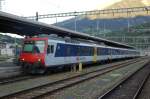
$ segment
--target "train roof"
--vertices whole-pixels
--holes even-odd
[[[61,36],[63,37],[68,36],[72,38],[79,38],[87,40],[92,40],[98,42],[102,42],[109,46],[118,47],[123,48],[134,49],[134,47],[124,44],[116,42],[109,40],[104,39],[97,37],[91,36],[87,34],[79,32],[77,32],[70,30],[59,27],[58,27],[51,25],[40,22],[39,22],[32,20],[26,19],[18,16],[3,12],[0,11],[0,31],[6,33],[14,33],[19,35],[23,35],[30,36],[42,34],[58,34],[56,35]]]

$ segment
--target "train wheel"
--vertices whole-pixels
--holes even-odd
[[[48,69],[39,69],[38,72],[40,74],[45,74],[47,70]]]

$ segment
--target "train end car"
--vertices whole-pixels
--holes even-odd
[[[33,73],[36,72],[44,73],[46,69],[45,62],[45,57],[47,49],[48,38],[40,38],[35,37],[31,38],[26,38],[24,41],[24,42],[23,46],[22,51],[19,58],[19,62],[22,67],[22,70],[25,72]]]

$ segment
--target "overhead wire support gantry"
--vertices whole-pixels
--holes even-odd
[[[114,15],[116,13],[131,13],[138,12],[136,13],[141,12],[147,12],[147,14],[150,10],[150,6],[143,6],[145,7],[140,7],[126,8],[111,9],[102,10],[98,10],[88,11],[74,12],[61,13],[51,14],[38,15],[38,19],[50,18],[63,17],[75,16],[86,15],[94,15],[109,14],[113,14]],[[36,17],[37,16],[29,16],[27,17],[23,17],[29,19],[34,19],[35,21]]]

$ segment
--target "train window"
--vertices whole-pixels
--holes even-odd
[[[80,56],[80,46],[78,46],[77,49],[77,56]]]
[[[70,56],[71,48],[68,44],[67,49],[67,56]]]
[[[54,51],[54,45],[52,45],[50,46],[51,52],[52,54]]]
[[[24,43],[23,52],[34,53],[43,53],[44,52],[45,42],[46,41],[25,41]]]
[[[34,48],[35,53],[43,53],[44,52],[45,42],[46,41],[35,41]]]
[[[48,55],[49,53],[53,53],[54,51],[54,45],[48,45],[47,51]]]
[[[84,47],[82,47],[81,50],[82,53],[80,53],[84,56],[88,55],[87,52],[88,54],[88,50],[86,46]]]
[[[24,44],[23,51],[26,52],[32,52],[33,50],[33,45],[31,44]]]
[[[49,55],[50,51],[50,45],[48,45],[47,52]]]
[[[92,50],[89,46],[89,56],[93,55],[92,54]]]

